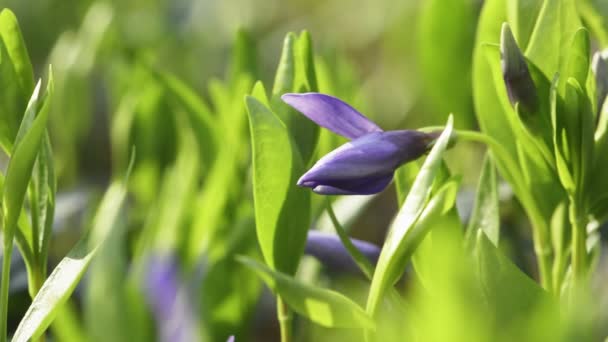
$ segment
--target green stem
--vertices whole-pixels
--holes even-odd
[[[6,239],[6,236],[4,236],[4,247],[3,254],[2,271],[2,275],[0,287],[0,342],[6,342],[7,340],[8,303],[9,281],[10,279],[10,271],[12,252],[12,239]]]
[[[572,277],[573,283],[572,290],[576,291],[581,288],[585,281],[587,264],[586,239],[587,235],[586,228],[586,220],[584,219],[584,215],[581,215],[574,202],[571,202],[570,209],[570,220],[572,227]]]
[[[292,342],[291,328],[291,324],[292,318],[291,313],[287,305],[280,296],[277,296],[277,316],[280,328],[281,342]]]
[[[356,263],[362,271],[367,278],[371,280],[374,272],[374,268],[364,255],[356,248],[350,239],[347,233],[341,225],[338,220],[334,212],[330,202],[329,198],[326,198],[327,208],[327,212],[342,243]]]

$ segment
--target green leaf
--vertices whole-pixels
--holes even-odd
[[[551,111],[551,115],[553,130],[554,153],[556,160],[556,164],[558,176],[562,185],[567,192],[572,193],[575,189],[575,182],[571,171],[569,167],[568,156],[568,137],[566,133],[565,123],[563,118],[562,109],[563,104],[562,103],[558,93],[558,86],[559,80],[557,74],[552,83],[550,95]]]
[[[98,249],[114,231],[119,222],[119,216],[125,197],[125,190],[123,184],[115,183],[110,186],[101,203],[93,221],[92,229],[87,238],[81,239],[62,261],[57,265],[36,296],[19,325],[13,337],[13,342],[24,342],[41,336],[52,321],[60,307],[66,302],[90,264]]]
[[[35,90],[30,101],[15,143],[13,152],[6,173],[5,185],[3,189],[2,202],[4,218],[3,224],[5,237],[10,243],[13,237],[24,200],[26,191],[32,174],[33,167],[46,132],[46,126],[49,109],[49,100],[52,96],[53,90],[53,81],[51,75],[47,85],[47,92],[43,100],[39,99],[39,85]],[[35,112],[39,112],[35,119],[33,118]],[[37,242],[38,237],[34,237]]]
[[[467,230],[467,240],[474,238],[477,234],[477,230],[483,230],[492,243],[496,246],[498,246],[500,231],[500,224],[499,201],[497,187],[496,172],[490,154],[486,154],[482,168],[481,174],[478,183],[475,202]]]
[[[277,69],[270,103],[272,109],[286,126],[295,143],[304,164],[308,164],[312,156],[318,140],[319,126],[283,102],[280,98],[282,94],[293,92],[298,93],[302,92],[313,91],[317,83],[314,71],[312,44],[309,35],[305,32],[299,37],[289,32],[285,38],[281,58]]]
[[[579,28],[575,33],[568,55],[567,54],[566,67],[564,77],[573,77],[579,84],[583,86],[586,84],[590,66],[590,40],[588,31],[584,28]]]
[[[493,245],[482,230],[477,230],[476,256],[478,265],[479,279],[481,284],[482,292],[488,304],[496,315],[497,322],[508,324],[517,317],[525,315],[538,305],[540,301],[548,300],[549,294],[542,289],[537,283],[526,275],[520,270]]]
[[[259,277],[263,279],[270,289],[283,299],[294,310],[314,322],[327,327],[359,328],[374,329],[374,321],[365,313],[363,309],[346,297],[339,293],[302,283],[291,277],[282,273],[273,271],[267,267],[249,258],[243,257],[237,257],[237,260],[254,270]]]
[[[29,94],[34,88],[34,77],[32,67],[25,43],[22,36],[18,22],[13,12],[8,9],[3,9],[0,13],[0,36],[4,43],[7,52],[16,74],[18,83],[22,93]]]
[[[302,31],[297,39],[295,48],[294,49],[294,57],[296,64],[294,83],[294,88],[297,89],[303,86],[307,91],[314,92],[318,92],[317,78],[315,69],[313,46],[311,35],[308,31]]]
[[[512,30],[514,35],[519,43],[522,50],[525,50],[529,42],[530,35],[536,22],[536,19],[542,4],[544,0],[511,0],[506,2],[507,10],[508,22],[512,24]]]
[[[310,218],[310,192],[296,186],[297,179],[304,171],[300,155],[293,145],[286,127],[273,112],[252,96],[247,96],[245,100],[249,115],[252,144],[253,166],[253,188],[257,235],[265,261],[271,268],[289,274],[294,274],[304,249]]]
[[[374,316],[384,294],[388,287],[393,285],[403,271],[409,257],[428,230],[427,226],[420,224],[425,218],[429,218],[441,211],[445,210],[444,206],[449,205],[451,193],[447,187],[440,191],[429,201],[433,183],[441,165],[443,154],[447,147],[452,132],[453,120],[450,116],[444,130],[438,139],[422,167],[404,203],[392,224],[382,250],[372,281],[367,304],[367,312]]]
[[[540,68],[547,78],[551,78],[555,72],[563,72],[566,66],[565,59],[568,55],[572,40],[577,30],[582,26],[580,22],[574,0],[545,0],[538,17],[526,51],[526,56]]]

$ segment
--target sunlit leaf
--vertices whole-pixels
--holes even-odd
[[[416,224],[424,217],[429,217],[437,214],[436,210],[443,213],[445,205],[449,206],[449,195],[454,195],[451,201],[455,200],[455,195],[451,193],[452,189],[436,194],[429,204],[429,199],[433,182],[441,164],[443,154],[447,147],[452,131],[453,119],[450,117],[441,135],[438,139],[422,167],[404,203],[392,224],[385,242],[373,277],[367,304],[367,312],[374,315],[384,294],[388,287],[392,286],[402,273],[409,257],[428,230],[424,224]]]
[[[490,155],[486,154],[477,187],[477,192],[472,213],[467,230],[467,238],[475,238],[477,234],[476,232],[479,228],[484,231],[490,241],[496,246],[498,246],[500,231],[500,222],[499,203],[497,186],[496,173]]]
[[[253,188],[256,223],[256,228],[261,249],[267,264],[272,268],[288,274],[294,273],[304,249],[307,231],[309,227],[310,193],[296,186],[297,179],[303,171],[303,166],[298,152],[293,145],[286,127],[273,112],[252,96],[246,96],[246,103],[250,121],[253,161]]]
[[[92,259],[99,248],[114,231],[119,222],[119,216],[125,196],[125,188],[119,183],[114,183],[107,191],[94,218],[92,229],[88,236],[81,239],[62,261],[58,264],[39,291],[19,325],[13,337],[13,342],[25,342],[33,338],[37,338],[44,332],[55,316],[59,307],[65,303],[86,271]]]

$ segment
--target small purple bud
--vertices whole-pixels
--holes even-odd
[[[149,259],[145,282],[145,293],[158,325],[159,341],[164,342],[180,342],[195,341],[199,340],[195,316],[191,305],[191,301],[185,288],[181,283],[179,279],[178,269],[176,261],[170,257],[164,257],[156,256]]]
[[[530,74],[529,69],[524,56],[518,46],[508,24],[504,23],[502,27],[500,47],[501,57],[501,66],[504,80],[510,102],[514,106],[518,103],[521,114],[528,115],[535,113],[538,105],[537,90]]]
[[[359,138],[345,144],[321,158],[317,163],[298,180],[297,185],[310,188],[317,193],[329,195],[338,194],[350,195],[355,194],[366,195],[380,192],[389,184],[396,169],[405,163],[419,158],[427,152],[436,138],[436,134],[432,134],[411,130],[403,130],[399,131],[377,132],[367,134]]]
[[[357,265],[341,242],[339,237],[334,234],[311,230],[308,234],[305,250],[305,254],[312,256],[319,260],[322,264],[332,270],[339,270],[351,273],[358,273],[360,271]],[[351,238],[354,246],[373,264],[377,263],[380,253],[380,248],[371,243]]]
[[[592,62],[592,69],[595,76],[596,88],[597,100],[598,112],[601,112],[603,106],[605,102],[608,95],[608,49],[600,52],[599,51],[594,54]]]

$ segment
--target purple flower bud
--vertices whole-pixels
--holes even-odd
[[[184,286],[180,283],[177,264],[173,258],[156,256],[151,258],[148,263],[145,285],[145,293],[158,325],[159,341],[168,342],[195,341],[199,340],[194,312],[191,306],[191,301]]]
[[[605,101],[608,95],[608,48],[602,52],[596,52],[593,57],[592,64],[592,69],[595,76],[596,88],[597,100],[598,112],[600,112]]]
[[[508,24],[504,23],[502,27],[500,47],[501,57],[501,66],[504,80],[510,102],[514,106],[518,103],[520,109],[526,114],[531,114],[536,112],[538,104],[537,90],[530,74],[529,69],[524,56],[518,46]]]
[[[395,170],[403,164],[419,158],[429,150],[437,135],[411,130],[392,131],[384,132],[375,124],[347,104],[336,98],[327,95],[314,93],[304,94],[284,94],[282,99],[316,123],[352,140],[323,157],[307,172],[298,180],[298,185],[311,188],[316,193],[328,195],[364,195],[377,193],[383,190],[391,181]]]
[[[341,270],[346,272],[355,273],[360,272],[359,268],[346,249],[341,242],[339,237],[334,234],[311,230],[308,234],[305,250],[305,254],[315,257],[324,265],[330,269],[335,270]],[[355,247],[373,264],[377,263],[380,253],[380,248],[371,243],[355,239],[351,239]]]

